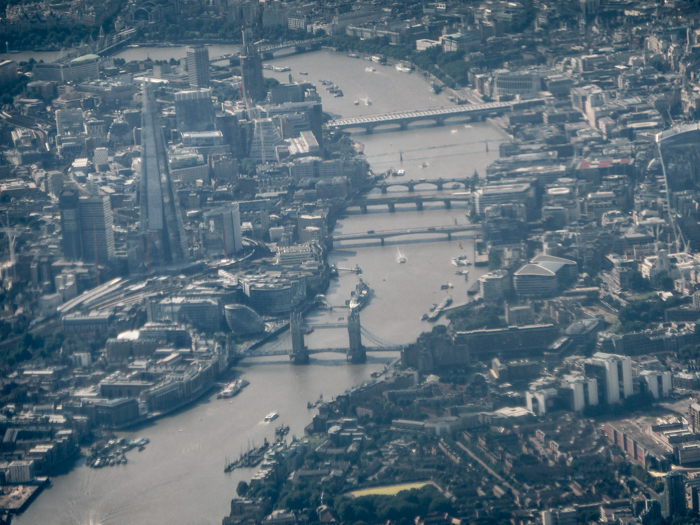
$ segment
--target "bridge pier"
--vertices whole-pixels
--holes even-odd
[[[366,134],[373,134],[374,126],[370,125],[366,125],[368,126],[365,126]]]
[[[365,214],[367,213],[367,205],[365,204],[361,204],[360,207],[362,213]]]
[[[438,191],[442,191],[443,189],[443,181],[444,180],[440,179],[436,182],[435,183]]]
[[[302,319],[301,314],[297,312],[293,312],[290,321],[290,328],[292,339],[292,352],[290,355],[290,362],[293,364],[307,364],[309,361],[309,353],[307,348],[304,343],[304,334],[301,326],[302,324]]]
[[[270,60],[274,59],[274,53],[272,52],[263,52],[262,55],[263,60]]]
[[[448,241],[452,239],[451,234],[451,232],[449,232],[448,231],[447,236]]]
[[[366,352],[361,340],[361,329],[360,318],[358,309],[351,309],[348,319],[348,325],[349,347],[345,358],[352,363],[362,363],[366,361]]]
[[[389,203],[388,206],[390,212],[395,212],[395,203]]]
[[[388,190],[388,187],[386,183],[384,183],[380,185],[381,193],[383,194],[387,194]]]
[[[386,245],[385,244],[385,238],[384,237],[380,238],[381,247],[382,246]]]
[[[410,192],[414,192],[415,183],[413,181],[409,181],[411,182],[407,183],[408,191]]]
[[[416,200],[416,205],[418,211],[423,210],[423,202],[420,198]]]
[[[444,202],[446,209],[450,209],[451,207],[451,201],[449,199],[445,199]]]

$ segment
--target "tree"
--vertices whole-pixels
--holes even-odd
[[[240,481],[237,486],[236,492],[239,497],[244,497],[248,491],[249,489],[249,485],[244,481]]]
[[[628,278],[628,285],[631,290],[638,293],[650,291],[651,289],[651,285],[649,281],[642,276],[641,272],[635,270],[630,272]]]

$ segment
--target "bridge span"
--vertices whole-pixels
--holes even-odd
[[[417,228],[389,230],[371,230],[364,232],[331,235],[327,238],[332,242],[337,241],[359,240],[366,239],[380,239],[382,246],[386,238],[408,235],[445,234],[449,240],[453,233],[466,232],[472,232],[476,234],[482,233],[480,224],[464,224],[462,225],[455,225]]]
[[[274,53],[281,50],[293,48],[299,52],[306,51],[315,47],[319,46],[327,40],[326,36],[318,38],[280,43],[260,46],[258,50],[262,57],[264,59],[268,60],[274,58]],[[218,62],[232,58],[238,57],[238,53],[230,53],[210,59],[210,63]]]
[[[452,202],[471,202],[473,199],[470,192],[466,192],[439,194],[420,194],[420,192],[408,194],[398,193],[395,195],[388,195],[379,197],[361,198],[355,200],[352,204],[360,207],[362,213],[367,213],[369,206],[388,206],[390,212],[394,212],[397,204],[415,204],[418,210],[422,210],[424,203],[435,202],[443,202],[446,208],[451,208]]]
[[[347,327],[349,344],[347,348],[331,348],[311,349],[307,347],[304,341],[305,330],[302,317],[300,312],[293,312],[291,315],[289,329],[285,336],[274,345],[261,351],[248,352],[248,356],[261,356],[288,355],[292,364],[308,364],[310,354],[327,353],[341,353],[346,355],[347,362],[360,363],[366,361],[366,352],[394,352],[401,351],[405,346],[390,344],[362,327],[360,322],[359,309],[350,309],[346,324],[340,325],[335,323],[306,325],[307,327],[326,328]],[[291,349],[282,349],[281,346],[291,337]],[[372,343],[377,346],[364,346],[363,337]]]
[[[384,179],[376,183],[373,187],[380,188],[382,193],[385,194],[388,192],[388,188],[395,187],[405,187],[412,193],[417,185],[432,185],[436,187],[438,191],[442,191],[445,185],[452,184],[458,187],[463,184],[464,188],[469,188],[472,181],[472,179],[466,178],[455,178],[445,179],[441,178],[437,179],[420,179],[417,181],[413,179],[408,180],[404,180],[400,178],[394,178],[390,179]],[[458,189],[454,187],[451,189]]]
[[[498,114],[512,110],[513,102],[493,102],[485,104],[430,108],[372,115],[363,117],[351,117],[332,120],[326,124],[326,128],[339,130],[355,128],[363,128],[367,133],[371,133],[380,126],[387,126],[388,130],[406,130],[411,122],[427,120],[432,121],[439,126],[443,125],[447,119],[455,117],[464,117],[481,118],[491,114]]]

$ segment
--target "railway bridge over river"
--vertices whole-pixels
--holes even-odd
[[[409,235],[428,235],[445,234],[449,241],[453,233],[464,232],[470,232],[476,235],[481,233],[481,226],[478,224],[464,224],[458,225],[413,228],[407,229],[385,230],[371,230],[364,232],[328,235],[328,240],[332,242],[337,241],[341,241],[371,239],[380,239],[382,246],[387,238]]]
[[[357,128],[363,128],[368,134],[380,127],[385,127],[389,130],[407,130],[411,123],[419,121],[432,121],[439,126],[444,125],[447,120],[455,117],[481,119],[491,115],[497,115],[512,110],[513,102],[492,102],[486,104],[428,108],[358,117],[352,117],[337,119],[328,122],[325,126],[329,129],[341,130]]]

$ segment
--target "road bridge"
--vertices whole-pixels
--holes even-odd
[[[391,179],[384,179],[376,183],[373,187],[380,188],[382,193],[385,194],[388,192],[388,188],[397,187],[406,187],[409,192],[413,192],[416,185],[432,185],[436,187],[438,191],[442,191],[446,184],[458,185],[462,185],[467,189],[470,185],[473,179],[465,178],[455,178],[445,179],[441,178],[437,179],[420,179],[417,181],[412,179],[406,180],[393,178]],[[452,189],[458,189],[453,187]]]
[[[291,314],[289,332],[273,346],[258,352],[250,352],[251,356],[289,355],[291,364],[308,364],[310,354],[325,353],[344,353],[348,361],[352,363],[358,363],[366,361],[366,352],[394,352],[403,350],[403,346],[390,344],[360,326],[359,309],[351,309],[346,324],[331,323],[327,324],[315,324],[310,326],[317,328],[348,328],[349,344],[348,348],[332,348],[310,349],[305,345],[304,340],[305,329],[300,311]],[[291,335],[291,350],[280,348]],[[362,336],[377,346],[367,347],[362,342]]]
[[[464,232],[471,232],[475,234],[481,233],[481,226],[478,224],[464,224],[462,225],[455,225],[417,228],[390,230],[371,230],[364,232],[331,235],[328,238],[331,242],[336,241],[360,240],[367,239],[380,239],[382,246],[386,240],[384,239],[407,235],[445,234],[449,240],[453,233]]]
[[[443,202],[448,210],[451,206],[452,202],[472,202],[472,196],[470,192],[460,192],[440,195],[436,194],[421,195],[420,193],[390,195],[379,197],[363,198],[355,200],[353,204],[359,206],[363,214],[367,212],[369,206],[388,206],[390,212],[394,212],[397,204],[415,204],[418,210],[422,210],[425,203],[434,202]]]
[[[325,37],[280,43],[260,46],[258,50],[262,57],[267,60],[274,58],[274,53],[281,50],[294,48],[296,52],[305,52],[321,45],[328,39]],[[239,57],[237,53],[230,53],[210,59],[210,63],[212,63]]]
[[[485,104],[430,108],[397,112],[359,117],[349,117],[329,121],[326,125],[327,129],[343,130],[347,129],[360,128],[364,129],[368,134],[380,127],[388,127],[387,131],[392,130],[406,130],[411,123],[419,121],[432,121],[439,126],[444,125],[448,119],[456,117],[468,117],[480,119],[492,114],[500,114],[511,110],[513,102],[493,102]]]

